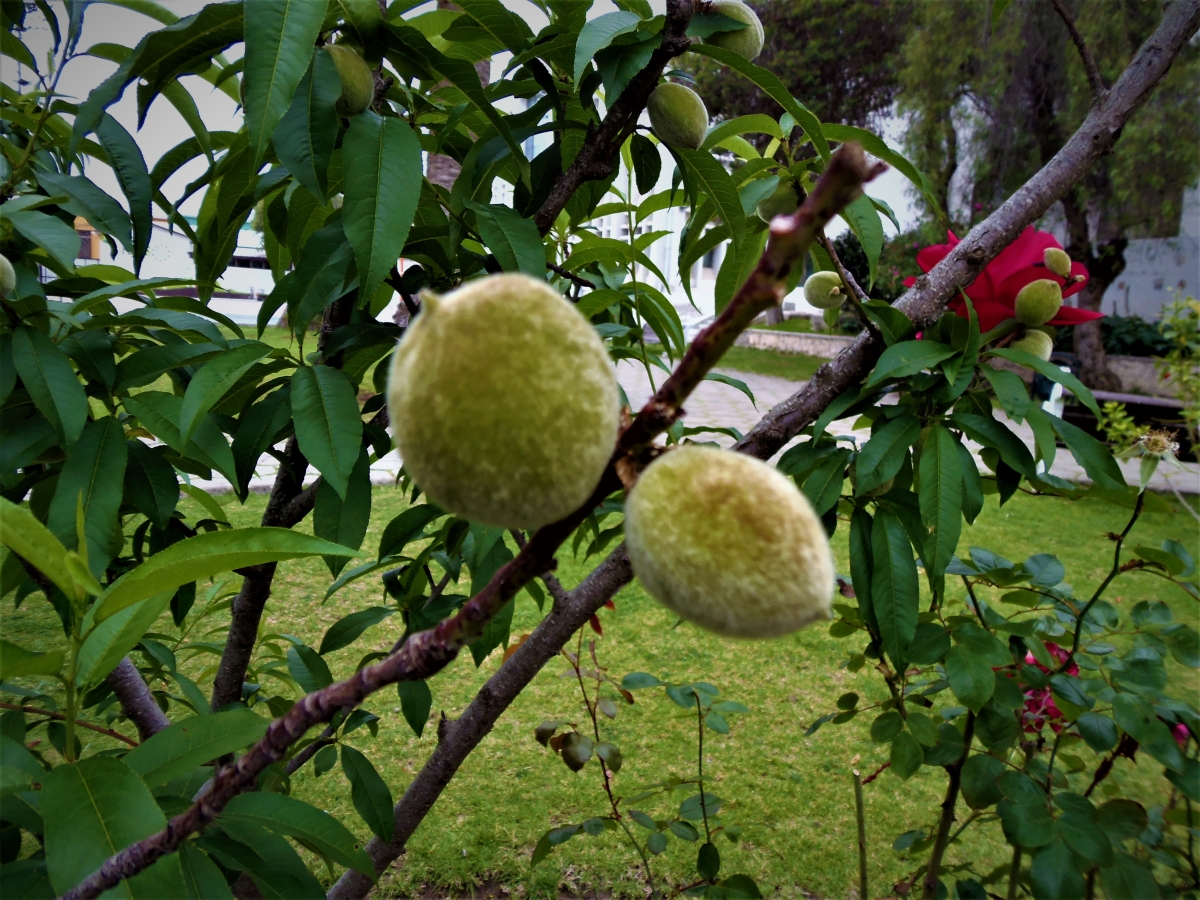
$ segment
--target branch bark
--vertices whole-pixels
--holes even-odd
[[[598,128],[589,128],[587,139],[568,169],[559,177],[534,218],[540,232],[545,236],[569,200],[584,182],[605,179],[616,171],[618,151],[637,126],[637,122],[667,63],[685,51],[690,44],[686,31],[693,13],[693,0],[667,0],[666,15],[660,46],[653,53],[647,65],[631,79],[615,102],[610,106]]]
[[[136,727],[140,740],[144,741],[170,725],[170,721],[160,707],[147,686],[140,673],[127,655],[105,678],[120,702],[122,712]]]
[[[63,896],[65,900],[93,898],[173,851],[190,835],[206,828],[232,798],[253,785],[257,775],[282,757],[309,728],[355,706],[372,693],[398,681],[426,679],[444,668],[464,646],[477,639],[491,619],[527,582],[553,568],[555,552],[602,500],[622,487],[616,464],[639,454],[681,414],[681,404],[757,313],[780,300],[789,266],[802,258],[815,236],[842,207],[860,195],[863,183],[884,167],[868,164],[860,145],[847,144],[838,149],[812,193],[794,215],[777,217],[772,224],[770,239],[756,269],[716,321],[696,337],[677,368],[618,439],[613,458],[589,500],[571,515],[538,530],[516,557],[498,570],[487,585],[455,614],[432,629],[410,636],[401,648],[376,664],[364,667],[347,680],[307,695],[269,726],[265,736],[234,763],[221,768],[189,809],[172,819],[164,830],[122,850]]]

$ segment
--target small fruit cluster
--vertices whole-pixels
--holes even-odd
[[[590,322],[546,283],[523,275],[503,274],[475,280],[444,296],[423,295],[421,309],[393,355],[387,400],[395,441],[407,471],[435,503],[472,520],[504,528],[535,529],[563,518],[588,502],[610,463],[620,423],[620,389],[605,347]],[[830,549],[821,522],[793,483],[766,463],[729,451],[690,446],[660,454],[644,471],[627,498],[625,527],[633,569],[651,595],[683,618],[723,635],[754,637],[783,635],[829,615],[835,579]]]
[[[1058,282],[1050,279],[1040,279],[1028,283],[1017,293],[1014,306],[1016,319],[1024,328],[1022,336],[1011,345],[1012,349],[1026,352],[1048,362],[1053,350],[1056,329],[1048,324],[1059,312],[1063,303],[1062,288]],[[1070,258],[1064,250],[1056,248],[1047,248],[1044,252],[1044,264],[1049,271],[1062,278],[1069,278],[1072,266]]]
[[[665,82],[657,86],[649,98],[647,109],[653,130],[660,140],[674,149],[700,149],[708,132],[709,118],[704,102],[696,92],[681,84]],[[712,12],[746,25],[739,30],[716,32],[705,39],[705,43],[732,51],[748,60],[756,58],[764,46],[764,33],[762,25],[754,10],[738,0],[715,0],[710,4]]]

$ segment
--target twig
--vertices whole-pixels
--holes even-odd
[[[707,814],[704,786],[703,765],[703,748],[704,714],[700,694],[693,688],[692,692],[696,700],[698,728],[698,747],[697,758],[698,762],[697,777],[697,782],[700,794],[700,803],[706,838],[706,843],[711,843],[711,834]]]
[[[860,772],[853,769],[856,815],[858,846],[859,876],[859,897],[863,900],[869,900],[868,883],[865,814],[863,796],[863,784]]]
[[[546,262],[546,268],[582,287],[586,287],[590,289],[595,289],[596,285],[591,281],[576,274],[552,262]]]
[[[924,880],[923,891],[923,900],[933,900],[937,895],[940,870],[944,853],[949,843],[950,830],[955,818],[955,813],[961,782],[962,771],[971,749],[975,720],[974,713],[969,711],[963,736],[964,750],[959,759],[946,768],[949,778],[949,782],[944,800],[935,841]]]
[[[1077,28],[1073,19],[1064,6],[1062,0],[1052,0],[1055,10],[1064,23],[1069,35],[1077,50],[1081,59],[1092,96],[1092,106],[1096,107],[1103,103],[1108,93],[1108,89],[1093,57],[1082,35]]]
[[[873,320],[867,314],[865,308],[865,301],[869,299],[852,274],[845,268],[828,236],[823,233],[817,238],[830,257],[840,278],[849,290],[849,297],[861,317],[868,332],[881,346],[885,343],[882,336]]]
[[[54,720],[65,721],[67,717],[61,713],[42,709],[34,706],[13,704],[6,702],[0,702],[0,708],[25,712],[31,714],[42,715]],[[114,730],[95,725],[80,719],[76,719],[74,724],[119,740],[133,747],[139,746],[138,742]]]
[[[286,766],[286,771],[289,776],[293,774],[301,768],[324,747],[337,742],[333,737],[337,727],[331,722],[316,739],[293,757]]]
[[[1018,845],[1014,845],[1009,871],[1008,882],[1007,900],[1016,900],[1018,892],[1021,858],[1022,856],[1022,848]]]

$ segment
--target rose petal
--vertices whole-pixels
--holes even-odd
[[[1103,317],[1106,314],[1064,305],[1053,319],[1047,324],[1058,326],[1072,326]]]

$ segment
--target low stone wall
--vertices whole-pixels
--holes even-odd
[[[825,334],[788,332],[751,328],[742,333],[736,341],[736,345],[756,349],[813,356],[823,358],[833,358],[843,349],[851,344],[855,338],[848,336]]]
[[[1121,392],[1171,398],[1178,396],[1174,384],[1170,381],[1164,381],[1157,369],[1154,358],[1109,355],[1108,359],[1109,367],[1119,379],[1121,383]]]

